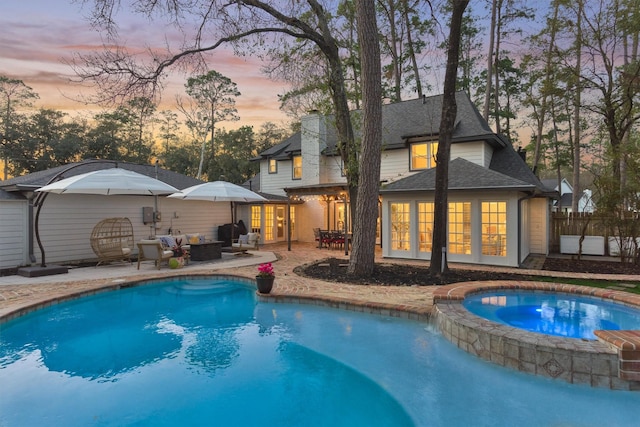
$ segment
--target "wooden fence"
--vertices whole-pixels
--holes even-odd
[[[608,226],[613,222],[610,217],[595,213],[586,213],[582,212],[574,213],[553,212],[551,218],[550,246],[549,249],[551,253],[560,253],[560,235],[582,235],[583,231],[585,236],[603,236],[606,243],[608,241],[608,237],[616,233]],[[630,212],[627,220],[637,222],[637,213]]]

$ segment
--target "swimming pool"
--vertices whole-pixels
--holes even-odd
[[[499,290],[471,295],[464,299],[463,306],[474,314],[499,323],[533,332],[564,337],[593,340],[597,339],[594,330],[640,330],[640,310],[601,299],[581,295],[520,290]]]
[[[640,394],[564,384],[511,371],[487,363],[462,352],[441,337],[429,324],[307,305],[264,303],[255,301],[254,288],[232,281],[213,278],[205,280],[177,280],[134,287],[58,304],[0,325],[0,426],[181,425],[294,426],[300,425],[363,426],[513,425],[528,426],[553,425],[631,425],[637,419],[633,408],[640,404]]]

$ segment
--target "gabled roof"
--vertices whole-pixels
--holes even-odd
[[[527,183],[535,187],[541,192],[547,194],[553,193],[553,190],[544,186],[536,175],[531,170],[523,159],[513,148],[510,143],[500,149],[494,150],[489,168],[497,172]]]
[[[406,147],[408,138],[425,137],[432,137],[436,140],[439,133],[443,95],[438,95],[382,105],[382,127],[383,149],[389,150]],[[463,92],[456,93],[457,110],[456,123],[452,143],[480,140],[486,140],[495,147],[505,146],[506,142],[492,131],[468,96]],[[279,144],[260,153],[258,158],[274,158],[281,159],[290,158],[290,153],[300,151],[301,133],[297,132]],[[334,123],[333,116],[328,116],[327,121],[326,148],[322,151],[324,155],[337,155],[337,132]],[[358,122],[360,110],[351,112],[353,122]],[[354,132],[359,133],[360,126],[354,126]]]
[[[561,196],[559,203],[559,207],[571,207],[572,205],[573,198],[573,194],[571,193],[566,193]]]
[[[542,184],[551,191],[554,191],[560,194],[562,190],[562,184],[566,184],[567,187],[571,190],[570,193],[572,193],[573,189],[571,185],[566,179],[567,178],[562,178],[561,183],[559,188],[558,183],[558,182],[557,178],[551,178],[549,179],[541,179]]]
[[[292,153],[299,153],[301,150],[301,132],[297,132],[280,143],[262,152],[255,158],[252,160],[260,160],[263,158],[273,158],[279,160],[285,160],[291,158]]]
[[[507,190],[532,191],[536,189],[536,185],[481,166],[462,158],[457,158],[449,163],[449,190]],[[411,191],[435,191],[435,180],[436,168],[431,168],[420,172],[386,185],[381,188],[380,193],[387,193]]]
[[[86,160],[82,162],[72,163],[42,171],[32,173],[0,182],[0,188],[9,191],[32,191],[48,184],[57,175],[64,172],[63,177],[65,178],[97,170],[112,168],[114,167],[114,162],[102,162],[94,160]],[[204,181],[162,168],[157,167],[157,179],[175,187],[179,189],[183,189],[195,185],[203,183]],[[153,165],[144,165],[125,162],[117,162],[117,167],[133,171],[148,176],[156,178],[156,167]],[[64,171],[73,166],[74,167],[66,172]]]

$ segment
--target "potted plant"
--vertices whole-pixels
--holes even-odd
[[[258,290],[261,293],[267,294],[271,291],[275,277],[274,271],[272,263],[265,263],[259,265],[258,270],[258,274],[256,277],[256,282]]]
[[[179,238],[175,240],[175,245],[171,249],[173,252],[173,257],[169,260],[168,264],[171,269],[176,269],[184,267],[184,259],[185,251],[182,245],[182,240],[183,239]]]
[[[185,251],[183,247],[182,246],[182,239],[178,237],[175,241],[175,245],[170,249],[173,251],[174,257],[179,258],[184,256]]]

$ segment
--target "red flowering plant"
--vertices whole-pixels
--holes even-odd
[[[185,251],[182,247],[182,241],[181,237],[176,239],[176,244],[171,248],[174,254],[174,257],[181,257],[185,255]]]
[[[272,264],[273,263],[263,263],[265,264],[260,264],[258,268],[258,273],[257,277],[268,278],[274,278],[275,276],[274,270]]]

